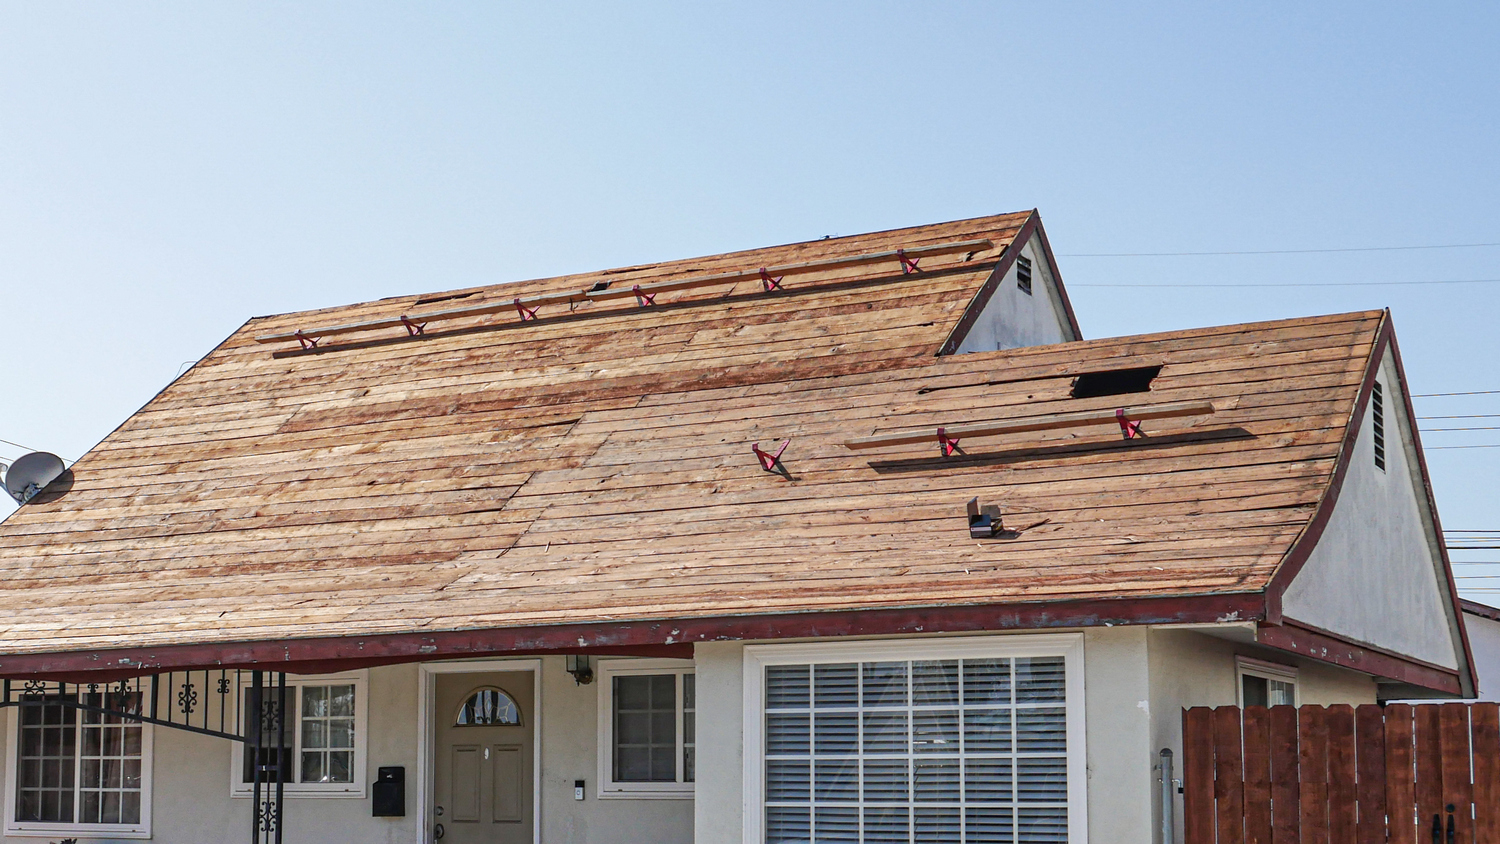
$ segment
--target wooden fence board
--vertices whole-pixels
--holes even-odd
[[[1358,844],[1386,844],[1385,741],[1384,717],[1381,707],[1374,705],[1362,705],[1355,710],[1356,728],[1357,801],[1358,805],[1357,836]]]
[[[1356,774],[1354,709],[1348,705],[1330,705],[1325,712],[1328,734],[1327,752],[1329,841],[1333,844],[1356,844]]]
[[[1244,806],[1244,841],[1248,844],[1272,844],[1271,775],[1269,711],[1264,707],[1253,706],[1244,708],[1243,720]]]
[[[1276,706],[1269,709],[1271,771],[1272,775],[1272,844],[1299,844],[1300,794],[1298,774],[1299,744],[1297,710],[1292,706]]]
[[[1386,797],[1388,817],[1388,841],[1392,844],[1416,844],[1416,833],[1414,803],[1415,787],[1413,738],[1414,734],[1412,706],[1404,704],[1393,704],[1385,708],[1385,739]]]
[[[1298,771],[1300,784],[1300,831],[1302,844],[1329,844],[1328,807],[1328,726],[1325,709],[1317,706],[1303,706],[1298,709],[1298,722],[1300,742]]]
[[[1452,805],[1455,830],[1454,844],[1471,844],[1473,836],[1469,706],[1462,703],[1447,703],[1438,707],[1441,741],[1442,800],[1445,813]]]
[[[1440,824],[1443,814],[1440,716],[1438,706],[1423,705],[1414,707],[1414,740],[1417,823],[1419,838],[1425,832],[1430,835],[1434,820]]]
[[[1473,797],[1475,804],[1475,844],[1500,844],[1500,703],[1477,703],[1470,710],[1473,756]]]
[[[1212,721],[1212,710],[1206,707],[1195,707],[1184,711],[1183,722],[1184,773],[1184,844],[1215,844],[1214,795],[1214,751]]]
[[[1217,840],[1221,843],[1242,841],[1244,824],[1242,741],[1240,712],[1237,707],[1219,707],[1212,711],[1212,725],[1215,763],[1214,767]]]

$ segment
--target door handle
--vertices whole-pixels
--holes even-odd
[[[442,839],[445,835],[445,830],[443,824],[439,823],[434,826],[434,840]]]

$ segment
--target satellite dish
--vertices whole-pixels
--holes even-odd
[[[20,504],[27,503],[51,483],[57,479],[67,470],[62,459],[53,454],[45,452],[34,452],[21,457],[11,465],[5,476],[6,491]]]

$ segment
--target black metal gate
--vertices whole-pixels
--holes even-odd
[[[55,681],[5,679],[0,687],[0,707],[58,707],[223,738],[244,743],[244,777],[252,785],[252,844],[278,844],[282,842],[284,784],[291,770],[293,752],[287,741],[287,689],[285,673],[221,669],[157,674],[104,683],[70,683]]]

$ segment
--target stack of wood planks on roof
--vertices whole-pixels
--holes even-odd
[[[0,654],[641,619],[1250,591],[1263,587],[1325,491],[1383,315],[1364,313],[945,357],[935,355],[1027,216],[1010,215],[627,270],[508,285],[252,320],[74,465],[70,490],[25,506],[0,526]],[[602,280],[629,285],[968,239],[990,239],[994,251],[923,262],[923,273],[859,266],[766,294],[755,280],[733,289],[690,290],[649,309],[581,302],[571,312],[533,321],[451,320],[419,337],[355,333],[311,352],[257,343],[255,338],[442,307],[584,288]],[[881,432],[1172,402],[1213,404],[1214,413],[1145,423],[1148,439],[1124,441],[1112,418],[1095,426],[992,436],[944,460],[935,441],[853,452],[842,443]],[[1070,399],[1071,379],[1082,372],[1162,365],[1149,394]],[[964,504],[974,496],[1001,506],[1012,534],[993,540],[969,539]],[[750,447],[789,439],[781,475],[763,471]]]

